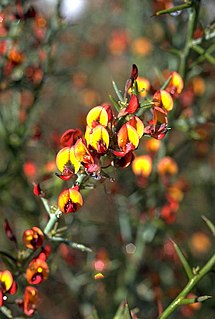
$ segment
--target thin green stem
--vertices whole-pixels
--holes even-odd
[[[155,13],[155,16],[160,16],[160,15],[173,13],[181,10],[187,9],[191,7],[192,3],[186,3],[181,5],[180,5],[172,7],[172,8],[167,9],[159,11]]]
[[[0,311],[5,315],[5,317],[9,318],[13,318],[11,311],[7,308],[7,307],[4,306],[0,307]]]
[[[192,44],[193,36],[196,26],[198,19],[200,4],[201,0],[193,0],[191,5],[192,5],[190,9],[187,32],[187,35],[184,48],[181,54],[181,56],[179,68],[179,72],[181,75],[183,79],[185,79],[187,70],[187,65],[189,57]]]
[[[43,231],[45,235],[46,234],[49,238],[50,235],[50,231],[51,232],[54,226],[58,220],[60,216],[60,210],[57,210],[55,213],[51,214],[50,213],[50,218],[46,226]]]
[[[192,47],[193,50],[199,54],[200,54],[202,59],[205,60],[206,60],[212,64],[215,65],[215,58],[204,49],[199,46],[200,45],[196,45]]]
[[[43,198],[41,198],[42,201],[46,210],[48,213],[50,218],[46,226],[43,231],[44,231],[44,235],[45,233],[49,238],[50,236],[52,231],[56,223],[60,217],[61,215],[61,211],[58,209],[53,213],[52,214],[51,209],[47,200]],[[77,178],[74,185],[81,187],[81,185],[90,177],[85,175],[87,174],[78,174]]]
[[[176,309],[177,308],[184,303],[184,299],[186,299],[186,297],[202,278],[212,269],[215,264],[215,253],[209,260],[198,273],[193,276],[193,278],[191,278],[185,287],[181,292],[165,310],[161,315],[159,318],[160,319],[165,319],[169,317]]]
[[[51,240],[55,242],[65,243],[66,244],[72,248],[74,249],[81,250],[83,252],[91,252],[92,254],[92,249],[89,248],[82,244],[76,243],[72,241],[65,238],[59,237],[52,237]]]

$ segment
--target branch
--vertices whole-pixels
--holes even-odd
[[[191,278],[185,287],[181,292],[175,299],[166,309],[161,315],[159,318],[160,319],[164,319],[168,318],[171,314],[173,312],[181,305],[184,304],[184,299],[185,301],[186,297],[202,278],[212,269],[215,264],[215,254],[214,254],[201,270]]]

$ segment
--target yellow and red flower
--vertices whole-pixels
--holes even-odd
[[[159,161],[159,162],[157,166],[158,174],[162,176],[169,175],[173,175],[177,174],[178,170],[178,166],[174,159],[168,156],[164,157]]]
[[[146,155],[136,156],[132,163],[132,169],[135,175],[140,176],[142,176],[146,178],[151,174],[152,170],[152,160],[150,156],[148,155]]]
[[[145,97],[149,91],[150,89],[150,84],[149,80],[143,77],[138,76],[136,80],[137,87],[138,91],[138,95],[141,97]],[[132,91],[132,89],[129,89],[128,92],[130,95]]]
[[[150,153],[154,155],[155,154],[157,153],[160,147],[161,143],[159,140],[153,139],[149,139],[147,140],[146,140],[144,145],[145,145],[146,150]]]
[[[86,130],[85,137],[88,147],[91,146],[97,153],[101,154],[105,153],[108,149],[109,145],[109,136],[108,132],[105,127],[101,125],[97,125],[96,127],[92,129],[87,126]]]
[[[73,175],[77,173],[80,167],[80,161],[78,161],[75,155],[75,151],[74,146],[70,147],[65,147],[59,151],[56,157],[56,163],[57,167],[61,173],[61,175],[58,175],[61,179],[66,180],[68,180],[73,177]]]
[[[49,268],[47,262],[40,258],[35,258],[30,262],[26,271],[26,277],[27,281],[31,284],[39,284],[43,281],[47,279],[49,274]]]
[[[171,78],[169,83],[167,87],[166,86],[166,91],[170,93],[173,97],[177,97],[182,91],[184,86],[183,80],[180,74],[174,71],[170,74]]]
[[[58,199],[58,206],[61,211],[62,212],[66,214],[75,212],[79,210],[83,204],[83,199],[81,194],[77,188],[78,187],[74,187],[72,188],[68,188],[62,191],[59,196]]]
[[[16,282],[15,282],[13,277],[10,271],[6,270],[0,272],[0,308],[3,304],[4,300],[4,298],[3,298],[6,293],[8,293],[12,295],[16,293],[17,287]]]
[[[139,101],[136,95],[132,94],[129,102],[126,108],[121,109],[118,115],[118,117],[124,116],[128,114],[134,114],[136,112],[139,107]]]
[[[76,160],[80,163],[84,165],[87,164],[93,164],[94,162],[94,160],[88,149],[84,143],[82,139],[78,139],[74,146],[74,153]]]
[[[120,152],[116,151],[114,151],[114,154],[118,156],[123,156],[127,154],[129,152],[137,148],[139,144],[139,136],[137,131],[132,125],[127,122],[128,123],[123,124],[119,131],[117,135],[117,139],[118,145],[121,151]]]
[[[108,112],[104,106],[97,106],[95,107],[94,107],[88,112],[86,120],[87,124],[90,128],[93,128],[98,125],[101,125],[105,127],[108,125],[109,117],[110,116]]]
[[[154,107],[162,108],[167,112],[171,111],[173,108],[173,101],[171,96],[167,91],[163,90],[160,90],[156,92],[153,97],[153,101]]]
[[[25,289],[23,299],[23,308],[24,314],[28,316],[32,316],[34,313],[36,309],[37,305],[39,301],[39,295],[38,291],[35,287],[29,286],[28,285]]]
[[[153,120],[151,120],[150,122],[149,120],[149,125],[146,126],[144,130],[144,134],[150,135],[152,137],[158,140],[159,140],[163,139],[168,131],[167,124],[165,123],[159,124],[155,126]]]
[[[28,230],[25,230],[23,234],[23,241],[26,247],[34,250],[38,248],[43,245],[44,239],[44,235],[41,229],[35,226]]]
[[[82,137],[82,133],[81,130],[77,129],[70,129],[66,131],[65,131],[61,137],[60,139],[60,143],[62,147],[69,147],[73,146],[78,139]]]

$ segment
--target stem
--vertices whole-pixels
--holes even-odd
[[[192,49],[196,52],[201,55],[201,58],[203,58],[204,61],[205,59],[212,64],[215,65],[215,58],[211,55],[204,49],[197,45],[193,46]]]
[[[182,52],[181,57],[179,68],[179,72],[184,80],[186,75],[187,69],[187,64],[192,44],[193,36],[196,26],[198,18],[200,5],[201,0],[193,0],[191,8],[189,9],[190,11],[189,17],[188,24],[187,36],[184,48]]]
[[[7,307],[3,306],[2,307],[1,305],[0,310],[7,318],[13,318],[11,312]]]
[[[92,249],[89,248],[82,244],[76,243],[72,241],[65,238],[59,237],[52,237],[51,240],[55,242],[65,243],[66,244],[72,248],[74,249],[81,250],[83,252],[88,252],[92,253],[93,252]]]
[[[183,301],[185,298],[189,293],[196,285],[212,268],[215,264],[215,254],[214,254],[201,270],[195,275],[189,281],[185,287],[181,292],[175,299],[165,310],[161,315],[159,318],[159,319],[163,319],[168,318],[173,311],[175,311],[176,308],[183,304]]]
[[[58,220],[59,219],[59,215],[60,211],[57,209],[55,213],[51,214],[50,213],[50,218],[43,232],[48,236],[50,236],[50,233],[54,226]]]
[[[183,4],[181,5],[175,6],[171,8],[159,11],[155,13],[155,16],[160,16],[160,15],[173,13],[177,11],[183,10],[188,8],[191,7],[192,4],[190,3],[185,3],[187,4]]]
[[[48,213],[50,218],[43,232],[49,237],[52,230],[54,226],[58,220],[61,214],[61,212],[58,208],[54,213],[52,213],[49,205],[47,200],[43,198],[41,198],[42,201],[46,210]],[[78,185],[80,188],[83,183],[85,181],[89,178],[89,177],[84,174],[78,174],[76,181],[74,184],[74,185]]]

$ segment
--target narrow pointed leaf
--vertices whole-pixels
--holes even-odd
[[[215,226],[207,217],[203,215],[202,218],[206,223],[208,227],[211,231],[214,237],[215,235]]]
[[[212,298],[212,296],[208,295],[204,295],[206,296],[201,296],[196,298],[196,302],[203,302],[207,300]]]
[[[125,305],[124,301],[123,301],[118,308],[116,313],[113,319],[125,319],[122,317],[124,313],[124,305]]]
[[[116,100],[110,95],[109,94],[109,98],[110,100],[113,104],[117,111],[118,113],[120,111],[120,107]]]
[[[124,318],[122,319],[132,319],[132,317],[129,307],[128,303],[126,301],[124,313]]]
[[[182,264],[187,275],[189,279],[189,280],[193,278],[193,273],[191,268],[182,252],[178,245],[173,241],[172,242],[173,244],[177,254]]]
[[[169,77],[166,81],[161,88],[161,90],[165,90],[169,84],[172,78],[172,75],[170,76]]]
[[[178,11],[186,9],[192,6],[192,3],[190,2],[188,3],[187,3],[180,5],[172,7],[171,8],[159,11],[154,14],[156,16],[160,16],[160,15],[173,13]]]
[[[132,317],[127,300],[126,302],[122,302],[119,307],[116,314],[113,319],[132,319]]]
[[[112,81],[113,86],[119,100],[122,102],[124,101],[123,97],[116,83],[114,82],[116,81]]]

